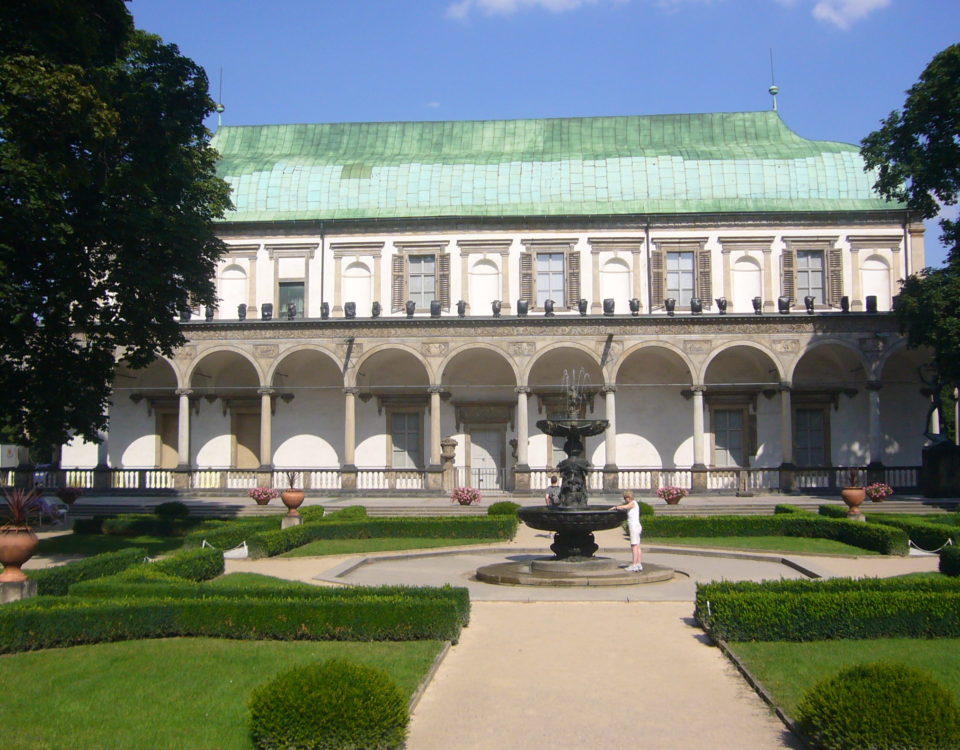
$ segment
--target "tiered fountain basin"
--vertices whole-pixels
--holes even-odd
[[[556,556],[537,559],[530,562],[506,562],[480,567],[476,572],[477,579],[488,583],[514,585],[549,586],[617,586],[651,583],[672,580],[674,569],[645,563],[643,571],[633,572],[621,567],[617,560],[605,557],[593,557],[598,547],[591,532],[617,528],[626,518],[626,511],[612,509],[608,506],[553,507],[543,506],[528,506],[520,509],[518,515],[523,522],[534,529],[555,532],[554,543],[551,547]]]

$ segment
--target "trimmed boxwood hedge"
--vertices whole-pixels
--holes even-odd
[[[191,636],[248,639],[297,640],[387,640],[398,641],[423,639],[458,640],[462,623],[455,602],[438,598],[414,598],[397,595],[334,600],[242,598],[195,599],[183,598],[88,599],[74,596],[30,599],[0,607],[0,654],[89,643],[149,638]]]
[[[818,514],[824,516],[834,518],[846,518],[847,516],[848,508],[844,505],[829,505],[823,504],[818,506]]]
[[[183,548],[196,548],[201,547],[204,541],[216,548],[222,550],[234,548],[250,538],[252,534],[264,531],[279,529],[281,515],[270,517],[258,517],[237,519],[217,525],[212,528],[206,527],[187,534],[184,539]]]
[[[520,504],[510,501],[499,501],[491,504],[487,509],[487,515],[493,516],[502,515],[516,515],[518,511],[522,506]]]
[[[399,537],[472,539],[476,538],[509,539],[515,534],[518,521],[515,516],[470,516],[466,517],[378,518],[340,521],[331,519],[318,523],[307,523],[285,529],[270,531],[249,535],[247,540],[251,557],[270,557],[321,539],[351,539]]]
[[[939,560],[939,571],[946,576],[955,577],[960,576],[960,547],[954,546],[943,547],[940,553]]]
[[[765,516],[656,517],[645,520],[644,529],[647,538],[738,536],[779,536],[810,537],[831,539],[888,555],[906,555],[908,551],[907,536],[903,531],[889,527],[815,516],[811,514],[794,512]]]
[[[71,585],[80,582],[112,575],[144,561],[146,554],[144,549],[134,547],[100,554],[63,565],[29,572],[30,579],[36,582],[38,595],[66,596]]]
[[[126,576],[116,576],[79,583],[71,587],[70,595],[105,599],[140,598],[186,598],[239,599],[251,598],[277,600],[320,600],[333,601],[385,597],[440,600],[453,602],[462,626],[469,623],[470,609],[469,591],[465,588],[445,586],[441,587],[381,586],[320,587],[296,582],[286,582],[268,586],[256,587],[220,584],[213,586],[181,580],[159,580],[155,582],[136,582],[125,580]]]
[[[883,637],[960,637],[960,591],[942,592],[912,591],[824,591],[798,594],[767,592],[737,592],[713,596],[697,613],[702,625],[714,636],[728,641],[800,641],[842,639],[865,639]]]
[[[161,537],[168,537],[174,534],[175,524],[172,519],[159,517],[151,514],[125,514],[112,518],[104,519],[101,528],[101,533],[105,535],[126,536],[138,536],[145,535]]]
[[[914,544],[922,549],[929,551],[937,550],[949,541],[955,545],[960,543],[960,527],[955,527],[906,518],[901,518],[891,514],[867,514],[867,523],[877,523],[903,530]]]

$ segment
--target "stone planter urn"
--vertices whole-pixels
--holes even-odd
[[[302,505],[305,497],[305,492],[299,489],[289,488],[282,491],[280,496],[283,503],[288,509],[287,517],[297,517],[300,515],[297,509]]]
[[[0,562],[4,567],[0,577],[0,582],[22,582],[27,580],[27,576],[23,572],[21,568],[33,555],[40,541],[29,527],[8,527],[0,531]]]
[[[849,508],[847,516],[856,516],[860,515],[860,507],[866,498],[866,493],[864,487],[844,487],[841,491],[841,497],[843,501]]]

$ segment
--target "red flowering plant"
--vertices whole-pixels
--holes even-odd
[[[893,488],[885,483],[881,482],[875,482],[865,487],[866,494],[872,501],[881,501],[893,494],[894,492]]]
[[[469,487],[456,487],[451,494],[451,502],[455,502],[463,505],[480,504],[482,496],[478,489]]]
[[[664,486],[656,489],[656,494],[662,499],[668,502],[674,501],[678,501],[683,497],[688,496],[688,491],[684,488],[676,486]]]

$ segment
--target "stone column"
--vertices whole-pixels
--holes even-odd
[[[780,385],[781,427],[781,434],[782,462],[780,468],[780,491],[792,491],[794,487],[793,439],[792,422],[792,405],[790,384],[783,381]]]
[[[333,313],[343,313],[342,288],[342,257],[338,254],[334,254],[334,304],[332,310]]]
[[[693,402],[693,464],[691,468],[691,489],[697,491],[707,491],[707,475],[703,449],[704,439],[704,398],[705,386],[695,384],[692,388]]]
[[[772,248],[763,248],[763,303],[762,310],[771,312],[774,308],[774,301],[778,295],[774,293],[773,284],[772,257]]]
[[[98,432],[98,436],[101,440],[97,445],[97,464],[94,469],[93,484],[95,489],[101,490],[110,488],[111,482],[108,447],[108,433],[102,432]]]
[[[641,248],[632,249],[632,284],[633,296],[640,301],[640,309],[643,310],[642,280],[641,271],[641,261],[642,255]]]
[[[915,222],[908,225],[908,230],[910,243],[909,248],[910,273],[916,273],[926,265],[925,259],[924,236],[925,229],[922,222]]]
[[[597,250],[591,250],[592,272],[592,298],[590,308],[591,314],[599,314],[602,309],[602,305],[601,301],[599,251]],[[567,300],[568,307],[572,308],[576,308],[576,301],[572,300]]]
[[[260,465],[261,471],[272,471],[272,397],[275,392],[273,388],[265,387],[257,389],[261,399],[260,424]]]
[[[190,484],[190,474],[191,470],[190,459],[190,397],[194,391],[181,388],[174,391],[178,397],[178,464],[174,472],[174,489],[188,489]]]
[[[357,468],[355,464],[356,416],[356,395],[360,392],[358,387],[348,387],[343,389],[345,398],[344,415],[343,462],[341,468],[341,488],[346,489],[356,489],[357,481]]]
[[[865,300],[863,299],[860,268],[859,248],[851,245],[850,252],[851,274],[851,295],[850,306],[853,311],[865,310]]]
[[[528,401],[527,397],[530,392],[530,388],[526,386],[520,386],[515,389],[517,396],[516,434],[517,442],[517,461],[515,469],[515,490],[530,490],[530,469],[528,461]]]
[[[429,464],[427,468],[427,489],[436,490],[442,489],[441,440],[441,423],[440,414],[442,386],[429,386],[428,391],[430,398],[430,451]]]
[[[869,396],[868,419],[869,449],[869,461],[867,465],[867,474],[869,483],[884,481],[884,472],[882,442],[880,393],[883,384],[878,381],[870,381],[865,385]]]
[[[608,384],[601,389],[605,395],[605,416],[609,424],[605,434],[605,464],[603,468],[603,489],[615,491],[619,489],[619,476],[616,455],[616,438],[617,434],[616,419],[616,406],[615,401],[616,385]]]

